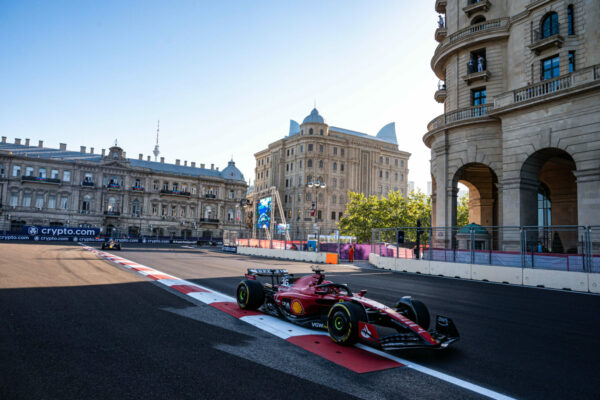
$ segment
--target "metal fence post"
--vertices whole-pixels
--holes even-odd
[[[430,227],[429,232],[429,260],[431,261],[433,258],[433,244],[434,240],[433,233],[433,227]]]
[[[396,258],[399,258],[399,249],[398,236],[399,228],[395,228],[395,232],[396,250]]]
[[[474,229],[472,226],[470,229],[470,248],[471,264],[474,264],[475,258],[475,248],[474,233]]]

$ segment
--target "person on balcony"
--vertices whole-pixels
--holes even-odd
[[[444,28],[445,23],[443,18],[440,13],[438,21],[438,27],[440,28]]]
[[[477,71],[479,72],[483,72],[485,69],[485,59],[480,55],[479,54],[477,61]]]
[[[474,73],[476,71],[475,66],[475,62],[473,58],[471,58],[468,63],[468,73]]]

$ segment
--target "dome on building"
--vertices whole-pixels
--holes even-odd
[[[319,123],[324,124],[325,122],[323,117],[321,116],[316,108],[314,108],[311,112],[303,121],[303,123]]]
[[[395,127],[395,123],[393,122],[386,125],[377,133],[376,137],[387,142],[397,144],[397,137]]]
[[[245,182],[245,180],[243,175],[239,169],[235,166],[235,162],[232,160],[228,162],[228,166],[222,170],[221,175],[224,179],[229,180],[240,180]]]
[[[289,136],[292,136],[300,133],[301,131],[300,125],[295,121],[294,120],[290,120]]]

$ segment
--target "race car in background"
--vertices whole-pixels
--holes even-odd
[[[365,297],[366,289],[354,294],[346,284],[334,283],[325,279],[322,269],[313,268],[313,274],[296,278],[283,269],[248,269],[245,279],[238,284],[236,291],[237,305],[242,309],[255,310],[259,309],[266,313],[307,328],[327,330],[331,339],[336,343],[343,345],[350,345],[359,342],[385,350],[413,348],[427,348],[442,349],[459,340],[459,334],[452,320],[443,316],[436,316],[435,327],[429,331],[430,317],[428,309],[422,302],[407,296],[400,298],[392,308]],[[260,282],[258,277],[269,277],[271,282]]]
[[[102,250],[121,250],[121,244],[116,242],[112,239],[110,239],[102,243],[102,247],[101,245]]]

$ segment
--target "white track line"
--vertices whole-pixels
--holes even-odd
[[[397,362],[417,371],[493,399],[500,400],[516,400],[513,398],[453,376],[440,372],[379,350],[362,344],[358,344],[354,346]],[[260,316],[246,316],[238,319],[283,339],[287,339],[296,336],[320,334],[327,335],[326,333],[307,329],[268,315]],[[201,288],[209,292],[192,292],[187,295],[208,305],[214,302],[235,302],[236,300],[232,297],[208,288],[174,277],[176,279],[164,279],[154,281],[165,286],[182,285],[187,285]],[[173,276],[163,272],[105,252],[100,252],[88,246],[84,246],[85,249],[107,260],[130,269],[136,266],[141,266],[152,269],[152,271],[135,271],[143,275],[159,274]],[[131,263],[136,265],[125,265],[118,261]]]

